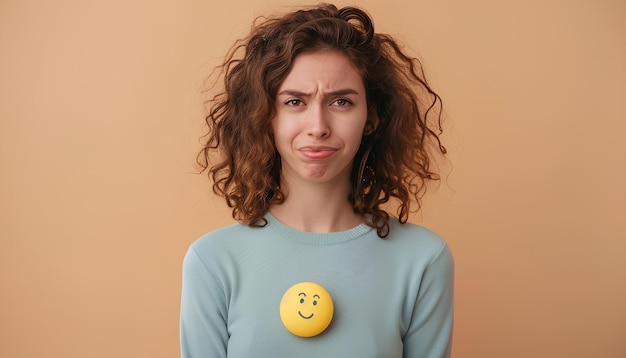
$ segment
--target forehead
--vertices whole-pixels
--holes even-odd
[[[358,89],[363,89],[363,80],[361,75],[349,59],[343,54],[339,52],[330,50],[320,50],[312,52],[306,52],[297,56],[293,62],[289,72],[280,87],[281,90],[288,88],[301,90],[332,89],[347,87]]]

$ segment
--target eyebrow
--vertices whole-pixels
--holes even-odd
[[[359,92],[353,89],[348,88],[346,89],[341,89],[325,93],[325,95],[338,96],[353,94],[358,96]],[[278,95],[287,95],[299,97],[308,97],[312,95],[311,93],[308,93],[300,91],[290,89],[286,89],[278,93]]]
[[[313,296],[315,298],[316,296],[319,300],[320,298],[320,296],[316,294]]]
[[[306,297],[306,294],[303,292],[301,292],[297,295],[300,296],[302,295]]]

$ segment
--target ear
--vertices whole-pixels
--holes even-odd
[[[375,132],[378,127],[380,123],[380,120],[377,114],[377,112],[375,108],[373,108],[369,110],[368,116],[363,133],[365,136],[370,135]]]

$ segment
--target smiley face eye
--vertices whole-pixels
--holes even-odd
[[[299,300],[301,304],[304,303],[304,299],[302,298]]]
[[[313,303],[313,305],[317,305],[317,301],[315,300],[311,303]]]

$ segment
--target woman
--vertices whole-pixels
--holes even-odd
[[[207,234],[191,245],[184,262],[181,310],[181,350],[184,357],[450,357],[453,301],[453,259],[445,241],[429,230],[406,222],[412,201],[418,205],[427,181],[439,179],[429,166],[434,153],[446,154],[433,127],[439,128],[439,114],[430,113],[440,100],[424,80],[418,61],[405,55],[391,36],[375,33],[370,17],[358,8],[323,5],[264,20],[255,26],[248,38],[235,44],[223,66],[224,90],[210,102],[208,141],[198,160],[214,182],[214,191],[224,197],[238,223]],[[383,206],[397,202],[397,218],[390,217]],[[215,150],[221,157],[215,164],[209,164]]]

